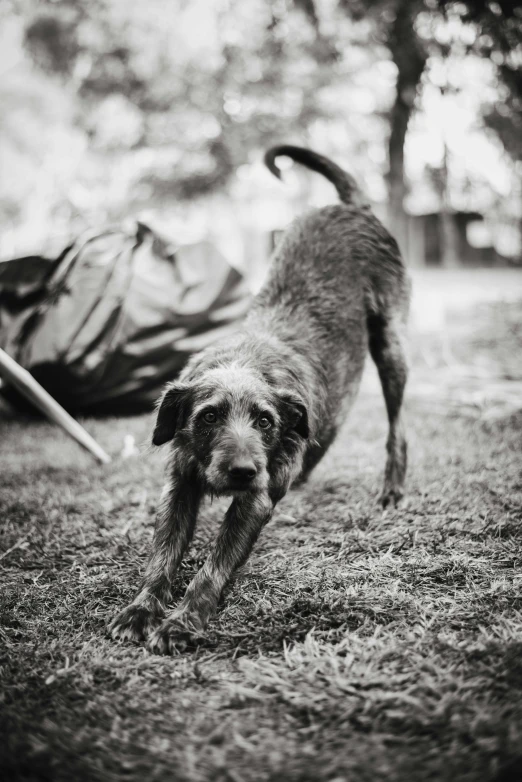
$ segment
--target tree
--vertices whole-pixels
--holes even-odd
[[[483,0],[465,3],[465,8],[457,6],[463,21],[476,27],[477,35],[469,50],[495,62],[500,87],[497,101],[492,105],[484,105],[484,121],[497,135],[514,161],[522,160],[522,7],[511,0],[501,0],[494,2]],[[441,1],[442,8],[446,8],[450,3]]]
[[[377,37],[389,50],[397,71],[396,94],[390,114],[390,128],[388,148],[389,162],[388,182],[389,186],[390,218],[399,241],[405,244],[404,198],[406,191],[404,168],[404,148],[408,126],[420,87],[423,73],[430,56],[448,57],[454,42],[433,37],[423,38],[419,35],[417,23],[421,15],[428,15],[442,21],[454,16],[475,29],[476,35],[461,56],[470,52],[493,59],[497,66],[500,85],[504,88],[504,94],[495,105],[487,108],[485,114],[486,124],[495,131],[510,154],[519,159],[522,152],[522,82],[521,74],[522,8],[511,0],[468,0],[462,3],[451,0],[338,0],[340,7],[353,19],[368,17],[374,22]],[[448,195],[446,186],[442,205],[443,241],[443,255],[450,260],[455,257],[455,248],[447,245],[454,233],[448,225]],[[447,157],[445,152],[444,164],[447,184]]]
[[[35,63],[76,91],[81,107],[78,118],[96,146],[96,124],[93,120],[93,109],[111,96],[120,95],[141,115],[140,135],[133,140],[133,147],[172,148],[172,159],[144,173],[143,184],[153,189],[156,195],[188,199],[222,187],[239,165],[247,162],[251,149],[267,146],[275,140],[299,131],[325,111],[317,105],[316,92],[331,80],[326,54],[299,14],[290,15],[282,5],[253,0],[248,3],[232,0],[224,10],[207,2],[191,3],[173,0],[171,13],[165,19],[164,4],[149,0],[146,15],[139,4],[122,4],[109,0],[62,0],[35,3],[26,23],[25,44]],[[190,26],[205,18],[208,34],[198,27],[199,45]],[[313,62],[313,68],[294,78],[298,63]]]
[[[88,138],[90,159],[102,178],[119,167],[133,173],[127,191],[121,190],[121,203],[134,208],[164,200],[190,198],[224,188],[238,167],[249,161],[252,151],[290,137],[307,143],[307,130],[322,118],[346,124],[352,112],[351,91],[360,74],[342,66],[356,48],[375,61],[389,58],[396,68],[396,88],[389,102],[377,105],[375,114],[385,110],[388,127],[388,182],[390,215],[396,235],[405,238],[404,197],[408,189],[404,172],[404,150],[409,124],[422,90],[427,65],[431,60],[469,53],[494,60],[499,79],[499,100],[484,107],[485,120],[517,158],[520,154],[520,64],[513,55],[520,39],[521,16],[511,2],[453,2],[449,0],[337,0],[337,4],[319,0],[251,1],[231,0],[223,5],[201,0],[171,0],[168,15],[163,0],[148,0],[147,4],[105,0],[28,0],[22,5],[12,2],[9,13],[23,20],[25,51],[42,74],[74,102],[76,127]],[[463,48],[461,42],[438,36],[436,29],[457,17],[476,34]],[[363,149],[368,140],[355,124],[345,136]],[[381,120],[378,132],[379,144],[386,125]],[[371,93],[374,83],[365,83],[364,90]],[[322,100],[328,90],[334,99]]]

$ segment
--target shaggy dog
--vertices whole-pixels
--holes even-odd
[[[172,443],[169,476],[157,518],[151,554],[141,585],[133,602],[116,616],[109,627],[113,637],[138,641],[148,639],[149,650],[159,653],[176,653],[194,636],[203,631],[234,571],[245,562],[254,544],[277,504],[297,479],[304,480],[332,443],[356,396],[368,348],[377,367],[382,385],[389,421],[384,486],[381,499],[384,506],[400,499],[405,475],[407,448],[400,415],[407,370],[400,337],[407,315],[410,285],[396,243],[364,202],[352,178],[327,158],[300,147],[282,146],[269,150],[264,159],[270,171],[281,176],[274,160],[283,154],[323,175],[334,184],[343,203],[316,210],[297,220],[285,234],[273,257],[269,278],[257,297],[240,331],[193,357],[177,380],[167,387],[159,404],[153,444]],[[188,587],[184,598],[174,610],[165,611],[172,597],[170,583],[192,538],[200,503],[206,494],[232,497],[213,550]]]

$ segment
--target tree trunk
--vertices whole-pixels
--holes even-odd
[[[441,239],[440,243],[441,251],[441,265],[445,268],[458,268],[460,264],[459,253],[459,236],[454,214],[445,207],[443,207],[439,216],[440,234]]]
[[[423,4],[406,0],[399,0],[396,6],[396,15],[391,27],[387,41],[394,62],[398,69],[396,95],[390,118],[391,128],[389,143],[389,172],[388,176],[391,228],[404,254],[407,255],[407,219],[404,208],[404,198],[406,194],[406,186],[404,172],[404,148],[407,129],[412,112],[419,82],[426,63],[427,57],[416,35],[413,24],[417,12],[423,8]]]
[[[444,268],[455,268],[459,266],[459,236],[454,214],[451,207],[449,176],[448,149],[445,139],[444,141],[444,152],[442,170],[441,195],[441,207],[439,219],[441,263]]]

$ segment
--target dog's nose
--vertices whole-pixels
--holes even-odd
[[[247,481],[251,481],[257,475],[257,470],[253,462],[246,460],[238,461],[232,464],[229,469],[229,473],[230,477],[236,480]]]

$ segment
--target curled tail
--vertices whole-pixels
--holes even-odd
[[[274,176],[281,180],[281,172],[275,163],[276,157],[286,156],[312,170],[325,176],[336,188],[342,203],[360,206],[367,204],[355,180],[339,166],[324,156],[307,149],[291,145],[280,145],[270,149],[265,153],[264,160],[265,164]]]

